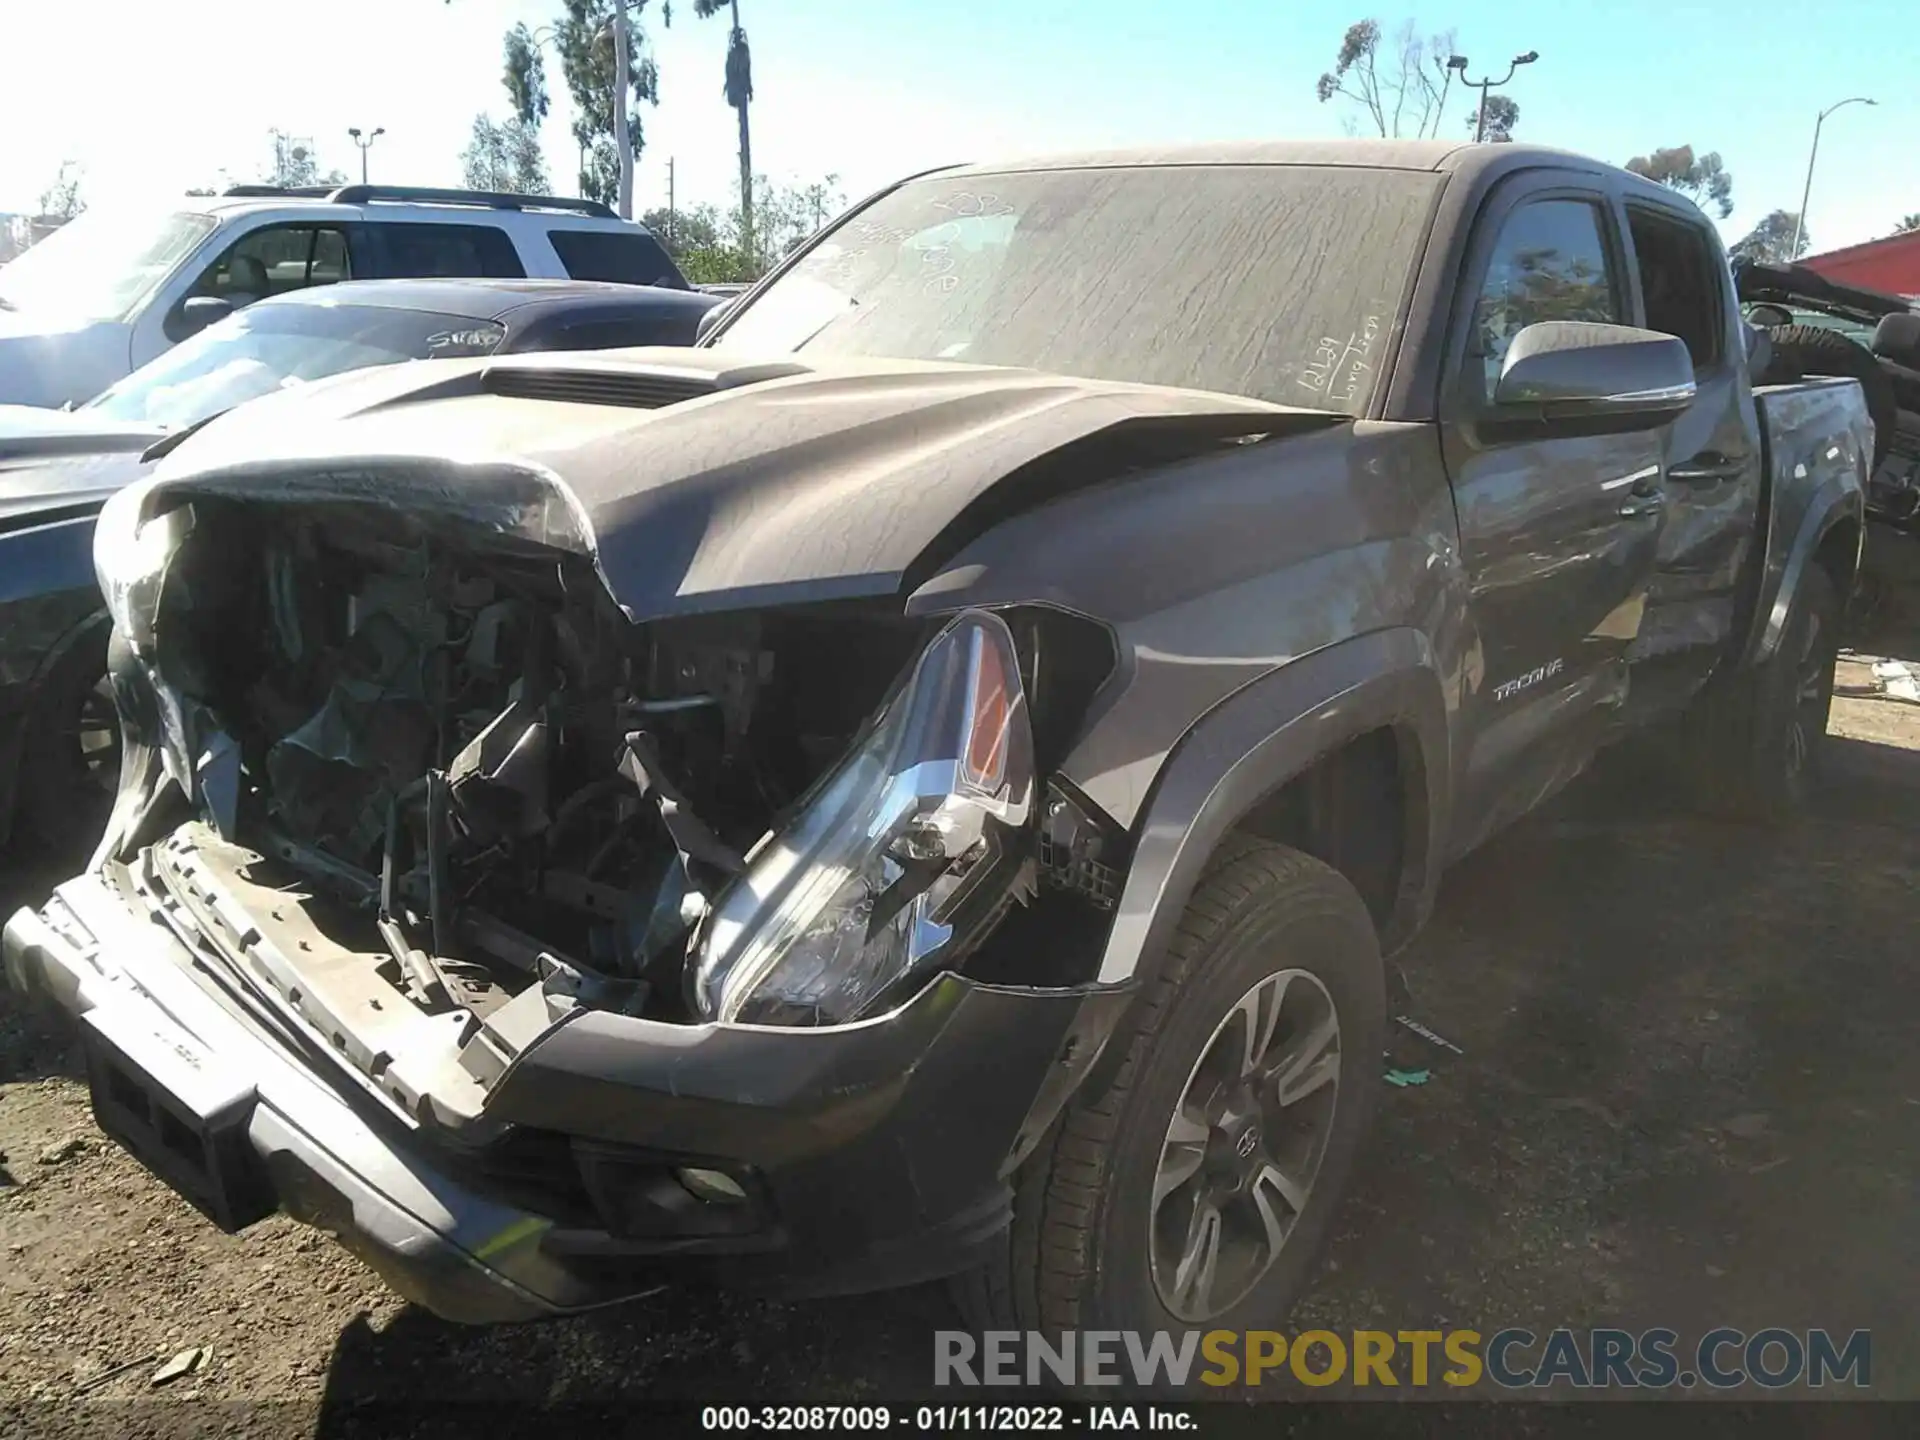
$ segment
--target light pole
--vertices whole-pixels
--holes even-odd
[[[1488,78],[1475,82],[1466,78],[1467,57],[1460,55],[1452,55],[1447,62],[1447,69],[1460,73],[1463,86],[1480,89],[1481,93],[1476,120],[1475,141],[1479,143],[1484,140],[1488,94],[1493,89],[1503,87],[1511,80],[1518,67],[1534,63],[1538,58],[1538,51],[1530,51],[1513,58],[1505,76],[1496,81]]]
[[[634,178],[634,170],[627,100],[631,77],[630,34],[627,17],[627,7],[631,0],[615,0],[613,15],[607,23],[593,31],[596,36],[604,30],[611,30],[614,46],[614,74],[612,116],[618,167],[617,210],[622,219],[631,219]],[[556,27],[547,24],[532,33],[534,44],[542,44],[555,39]],[[585,147],[582,143],[580,169],[584,172]]]
[[[1804,224],[1818,150],[1821,129],[1826,118],[1839,109],[1851,104],[1859,103],[1871,106],[1876,105],[1876,101],[1866,97],[1851,97],[1834,104],[1818,114],[1803,195],[1802,205],[1797,216],[1794,233],[1788,256],[1789,262],[1798,258],[1805,228]]]
[[[368,182],[368,164],[367,153],[376,139],[384,134],[384,127],[377,127],[365,136],[359,127],[349,127],[348,132],[361,153],[362,185]]]
[[[634,176],[627,98],[630,81],[630,38],[626,12],[627,0],[614,0],[613,31],[615,68],[613,109],[614,139],[619,164],[618,177],[617,211],[621,219],[631,220]]]

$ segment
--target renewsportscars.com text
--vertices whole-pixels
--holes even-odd
[[[1068,1331],[1053,1335],[1013,1331],[942,1331],[935,1334],[934,1379],[937,1386],[1246,1386],[1273,1385],[1465,1388],[1490,1384],[1507,1389],[1729,1389],[1749,1384],[1771,1389],[1840,1386],[1863,1389],[1871,1385],[1871,1332],[1857,1329],[1840,1338],[1826,1330],[1714,1328],[1688,1343],[1672,1329],[1555,1329],[1544,1334],[1508,1327],[1487,1335],[1475,1330],[1331,1331],[1166,1332]]]

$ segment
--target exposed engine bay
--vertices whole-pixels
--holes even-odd
[[[831,604],[635,624],[615,606],[588,558],[353,503],[276,503],[201,494],[169,519],[178,537],[151,605],[142,667],[166,715],[168,767],[199,817],[155,838],[145,862],[153,882],[178,900],[183,929],[307,1024],[408,1115],[458,1125],[478,1116],[490,1086],[537,1036],[583,1006],[665,1023],[842,1024],[881,1012],[978,949],[1012,910],[1033,910],[1028,927],[1104,927],[1121,838],[1046,776],[1112,661],[1101,627],[1050,611],[912,621],[875,604]]]

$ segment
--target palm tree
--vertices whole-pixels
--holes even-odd
[[[1920,232],[1920,213],[1910,213],[1901,218],[1895,228],[1893,233],[1897,235]]]
[[[725,93],[728,104],[736,110],[738,121],[741,200],[741,247],[744,254],[753,254],[753,195],[749,115],[749,107],[752,97],[751,57],[746,34],[740,23],[738,0],[693,0],[695,15],[706,19],[725,9],[729,12],[731,25],[725,75]]]

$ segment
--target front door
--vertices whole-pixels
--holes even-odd
[[[197,259],[178,273],[138,321],[134,333],[132,362],[137,369],[192,333],[183,326],[183,302],[198,295],[225,299],[237,310],[268,296],[353,278],[355,262],[347,226],[308,223],[266,223],[246,231],[207,259]]]
[[[1629,652],[1629,723],[1637,725],[1686,704],[1731,646],[1739,586],[1755,538],[1762,481],[1760,438],[1730,275],[1706,222],[1694,213],[1640,199],[1628,199],[1626,212],[1645,327],[1684,340],[1694,363],[1696,400],[1667,433],[1664,503],[1655,568],[1641,630]]]
[[[1513,337],[1527,325],[1550,320],[1628,323],[1630,313],[1615,212],[1605,195],[1548,179],[1523,176],[1496,191],[1476,227],[1463,280],[1474,302],[1459,315],[1442,392],[1443,443],[1457,510],[1474,632],[1463,696],[1455,854],[1464,851],[1538,802],[1583,768],[1614,721],[1625,696],[1627,650],[1639,633],[1657,537],[1664,434],[1654,432],[1513,438],[1488,415],[1493,391]]]

